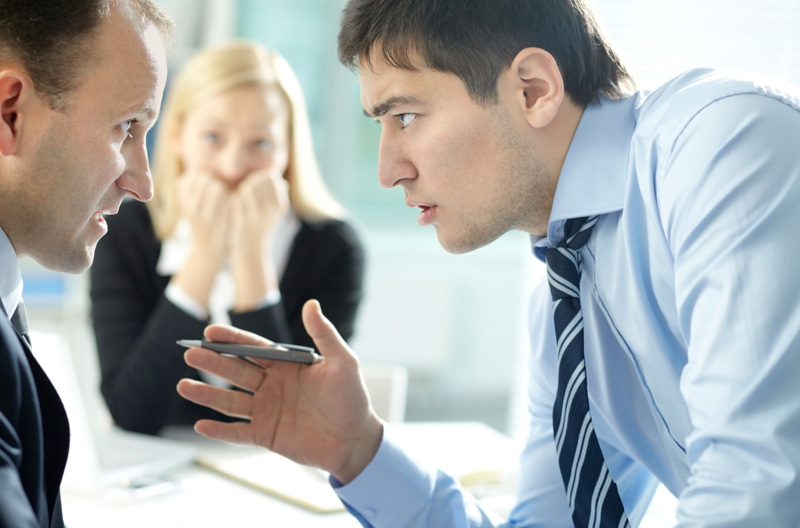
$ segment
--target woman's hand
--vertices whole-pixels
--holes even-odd
[[[276,171],[261,170],[252,173],[239,183],[232,195],[230,204],[232,221],[231,242],[231,265],[236,286],[235,310],[244,311],[254,309],[269,290],[278,290],[278,279],[273,256],[266,253],[265,246],[276,225],[289,209],[288,185],[280,173]]]
[[[286,213],[289,208],[288,183],[278,171],[259,170],[252,173],[242,180],[232,193],[231,200],[232,224],[232,238],[233,252],[245,255],[249,253],[260,252],[264,242],[278,222]]]
[[[172,282],[176,284],[199,304],[207,307],[209,295],[215,279],[229,251],[229,242],[231,219],[231,194],[226,185],[207,172],[183,174],[177,183],[179,209],[181,216],[190,223],[192,234],[192,247],[190,255],[182,269],[172,277]]]
[[[206,172],[185,174],[180,177],[177,183],[179,210],[182,217],[188,220],[191,227],[193,245],[207,251],[209,255],[224,254],[227,249],[229,232],[231,221],[231,192],[223,182]]]

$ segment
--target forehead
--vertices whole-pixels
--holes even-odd
[[[128,113],[141,114],[141,118],[155,118],[159,109],[167,72],[165,47],[161,34],[154,25],[141,22],[133,15],[114,9],[98,28],[98,32],[90,38],[89,45],[91,52],[78,89],[77,100],[78,111],[95,111],[109,116]]]
[[[254,84],[248,84],[228,89],[198,104],[187,112],[186,117],[188,121],[209,121],[254,127],[263,126],[288,118],[289,110],[288,102],[281,91],[277,86],[262,86]]]
[[[361,100],[365,113],[373,117],[378,117],[389,111],[390,107],[406,102],[412,102],[420,104],[431,104],[444,98],[452,98],[466,95],[466,90],[461,80],[453,74],[433,70],[423,65],[421,60],[412,53],[410,56],[414,69],[399,68],[388,63],[381,54],[372,54],[370,61],[359,65],[358,72],[361,89]]]

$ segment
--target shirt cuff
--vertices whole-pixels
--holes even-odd
[[[179,286],[170,282],[165,289],[165,297],[183,311],[193,317],[201,321],[207,321],[209,317],[208,310],[198,303]]]
[[[384,434],[378,451],[368,466],[349,484],[343,485],[331,476],[331,483],[336,493],[351,512],[361,517],[371,525],[382,526],[407,526],[430,502],[435,485],[436,473],[435,469],[425,467],[402,450],[392,437],[391,427],[384,425]]]

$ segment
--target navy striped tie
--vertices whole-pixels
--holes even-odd
[[[553,412],[554,437],[561,471],[574,524],[578,528],[618,528],[630,526],[617,490],[606,465],[594,431],[589,408],[584,357],[583,322],[579,294],[581,270],[580,249],[587,243],[598,216],[566,220],[564,241],[548,249],[546,255],[548,277],[552,298],[558,354],[558,387]]]

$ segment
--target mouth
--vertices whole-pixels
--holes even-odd
[[[113,215],[117,214],[119,210],[120,204],[116,204],[107,208],[97,211],[98,214],[105,215]]]
[[[408,207],[412,208],[427,209],[435,206],[428,204],[414,201],[407,197],[405,201]]]
[[[104,217],[108,215],[113,215],[117,214],[119,208],[118,206],[112,208],[100,210],[93,213],[93,219],[98,222],[105,222]]]
[[[424,203],[416,202],[407,198],[405,203],[410,207],[419,209],[418,223],[422,226],[426,226],[433,222],[436,211],[438,206]]]

